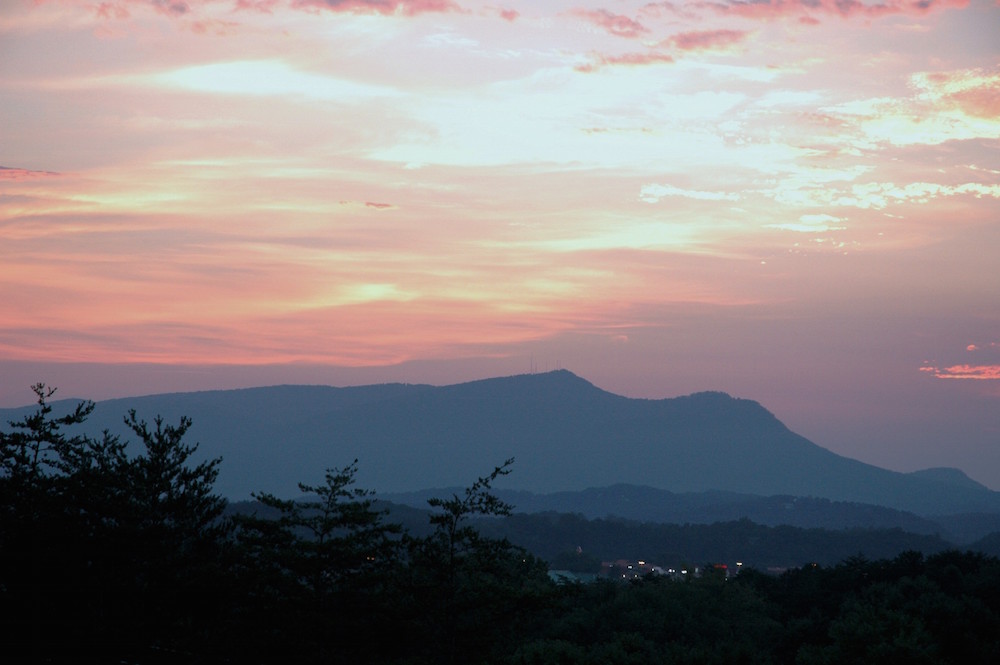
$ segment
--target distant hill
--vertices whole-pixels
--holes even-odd
[[[787,525],[805,528],[819,528],[835,530],[857,528],[880,529],[898,529],[915,534],[944,534],[946,530],[939,522],[910,513],[876,505],[842,502],[818,498],[787,496],[760,496],[719,491],[678,493],[653,488],[619,484],[601,488],[590,488],[582,491],[541,494],[512,490],[497,490],[497,496],[515,506],[516,511],[522,513],[569,513],[578,514],[588,519],[621,518],[643,522],[682,524],[708,524],[746,519],[767,526]],[[399,504],[420,508],[427,508],[427,499],[462,492],[457,487],[396,494],[379,494],[380,499]]]
[[[132,407],[147,421],[160,413],[171,423],[186,415],[194,420],[189,439],[200,442],[203,455],[224,457],[217,489],[229,498],[246,499],[255,489],[291,496],[298,482],[319,482],[324,468],[359,461],[358,483],[381,493],[411,491],[431,487],[465,486],[509,457],[516,457],[514,471],[498,486],[543,494],[626,484],[679,492],[722,491],[765,496],[788,495],[884,506],[921,515],[1000,512],[1000,494],[961,479],[953,472],[896,473],[835,454],[790,431],[759,403],[715,392],[658,400],[631,399],[608,393],[565,370],[442,386],[392,384],[358,387],[290,386],[158,395],[99,402],[88,428],[123,432],[122,416]],[[18,410],[0,410],[0,420],[17,417]]]
[[[1000,530],[1000,513],[966,513],[923,517],[910,512],[877,505],[784,495],[765,496],[719,491],[677,493],[653,488],[620,484],[578,491],[541,494],[516,490],[497,490],[496,495],[514,506],[517,513],[553,513],[576,514],[589,519],[625,519],[648,523],[707,525],[745,519],[764,526],[784,525],[808,529],[844,530],[853,529],[898,529],[911,534],[937,535],[958,546],[969,546],[985,536]],[[431,489],[413,492],[380,494],[380,499],[402,506],[425,509],[430,497],[448,497],[463,490],[456,487]]]
[[[945,467],[936,467],[912,472],[908,474],[909,476],[935,481],[941,483],[969,489],[984,490],[988,490],[988,488],[968,477],[965,473],[958,469]]]
[[[579,514],[542,511],[529,513],[519,512],[504,518],[482,517],[471,520],[471,525],[488,537],[505,538],[558,568],[568,566],[583,572],[598,572],[602,561],[622,559],[643,560],[660,566],[702,565],[708,562],[725,563],[735,570],[738,561],[759,570],[781,567],[798,567],[808,563],[834,565],[850,557],[863,556],[870,559],[890,558],[908,550],[932,554],[955,547],[939,535],[909,532],[897,527],[831,528],[760,524],[748,519],[714,521],[710,523],[658,523],[611,517],[589,519]],[[381,499],[376,502],[376,509],[387,511],[386,522],[401,524],[405,532],[417,537],[427,537],[432,531],[427,504],[416,506]],[[242,501],[229,504],[228,513],[277,517],[277,513],[257,502]],[[988,552],[985,548],[996,547],[998,533],[971,546],[972,550]]]

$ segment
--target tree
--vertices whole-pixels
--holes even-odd
[[[493,483],[498,477],[508,475],[515,459],[509,458],[501,465],[496,467],[492,473],[479,479],[466,489],[462,498],[454,493],[450,499],[432,498],[428,500],[428,505],[441,510],[429,516],[430,522],[435,528],[431,543],[445,553],[445,567],[448,587],[453,588],[461,558],[485,544],[477,530],[467,523],[473,517],[482,515],[496,517],[511,515],[513,506],[501,500],[490,492]]]
[[[132,615],[117,619],[130,627],[131,635],[120,634],[119,640],[132,639],[138,648],[194,648],[211,628],[202,621],[219,604],[225,579],[222,560],[231,526],[223,517],[227,501],[212,491],[222,458],[194,462],[199,445],[183,441],[192,423],[191,419],[182,416],[177,426],[166,424],[161,416],[156,416],[151,427],[131,409],[123,421],[139,439],[141,452],[128,460],[121,475],[127,490],[124,500],[116,504],[113,518],[115,526],[106,544],[112,546],[107,559],[117,568],[116,577],[120,580],[118,606]]]
[[[461,494],[454,494],[448,499],[432,498],[427,503],[437,510],[428,517],[434,530],[428,537],[409,540],[411,586],[418,614],[409,624],[417,628],[415,640],[424,649],[427,662],[486,662],[499,649],[513,649],[517,634],[529,627],[533,607],[545,602],[546,595],[553,587],[548,578],[546,565],[506,539],[484,537],[472,522],[476,519],[492,519],[510,516],[513,507],[492,494],[492,485],[497,478],[509,474],[514,460],[510,458],[487,475],[478,479]]]
[[[326,660],[335,649],[341,657],[362,649],[371,650],[380,640],[372,633],[382,628],[372,619],[386,599],[382,594],[395,566],[399,564],[400,526],[384,521],[386,511],[374,508],[373,491],[353,487],[358,464],[356,459],[350,466],[326,469],[324,484],[313,486],[300,483],[298,489],[310,499],[282,500],[269,493],[253,494],[268,516],[246,515],[238,518],[238,537],[244,548],[253,581],[249,585],[252,604],[263,613],[253,620],[261,622],[263,630],[273,629],[274,603],[285,604],[283,615],[287,625],[279,628],[297,636],[296,642],[318,660]]]
[[[55,417],[50,401],[57,390],[39,383],[32,386],[38,405],[35,411],[19,420],[7,422],[11,431],[0,431],[0,603],[4,609],[0,621],[8,632],[6,643],[25,645],[23,650],[33,661],[44,658],[42,635],[48,625],[60,625],[67,619],[68,611],[61,605],[52,603],[74,579],[71,570],[67,570],[67,551],[71,549],[81,526],[73,519],[75,510],[65,502],[76,462],[84,456],[90,440],[80,435],[68,436],[64,429],[85,421],[94,408],[93,402],[81,402],[64,415]]]
[[[294,584],[321,604],[326,602],[332,593],[348,584],[355,584],[393,558],[398,547],[399,526],[383,522],[386,511],[374,509],[371,490],[352,487],[357,470],[357,460],[347,467],[326,469],[324,485],[311,486],[299,482],[298,488],[304,495],[318,497],[313,500],[282,500],[269,493],[255,493],[253,497],[266,508],[276,513],[276,518],[245,516],[239,518],[240,537],[256,561],[270,568],[277,567]]]
[[[162,417],[158,416],[154,419],[155,429],[150,429],[146,421],[137,419],[135,410],[130,410],[124,422],[139,438],[144,449],[132,462],[129,469],[132,494],[132,516],[135,522],[132,526],[159,539],[158,545],[168,545],[183,553],[197,546],[206,539],[211,540],[225,532],[228,527],[219,520],[226,506],[226,500],[212,492],[222,459],[216,458],[191,465],[199,444],[190,445],[182,441],[192,423],[191,419],[182,416],[177,426],[165,425]]]
[[[39,509],[42,495],[55,489],[52,482],[55,477],[71,471],[69,461],[75,453],[86,445],[86,437],[76,436],[68,437],[62,430],[67,427],[84,422],[94,408],[94,402],[80,402],[70,413],[59,417],[52,417],[53,406],[48,401],[57,390],[39,383],[30,387],[37,397],[38,409],[18,421],[9,421],[12,432],[0,432],[0,488],[2,492],[4,516],[11,519],[31,519],[33,512]]]
[[[220,459],[191,465],[197,447],[182,442],[191,420],[182,417],[179,427],[166,426],[158,416],[153,431],[131,411],[124,421],[142,440],[143,450],[130,457],[127,443],[105,431],[100,438],[66,433],[65,428],[82,424],[95,408],[94,402],[79,402],[64,415],[55,417],[49,400],[56,390],[36,383],[37,410],[20,420],[9,423],[13,431],[0,433],[0,598],[7,641],[36,661],[69,658],[68,649],[76,656],[113,660],[165,645],[193,645],[205,631],[199,620],[211,609],[221,576],[218,558],[226,531],[221,515],[226,502],[211,492]]]

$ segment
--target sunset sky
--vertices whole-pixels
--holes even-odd
[[[31,403],[31,383],[58,385],[60,396],[93,398],[282,383],[358,384],[397,380],[439,384],[562,367],[620,395],[659,398],[712,389],[759,401],[798,433],[835,452],[900,471],[953,465],[1000,490],[1000,3],[996,0],[736,0],[657,2],[622,0],[0,0],[0,407]]]

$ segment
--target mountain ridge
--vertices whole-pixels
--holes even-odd
[[[440,386],[392,383],[355,387],[281,386],[143,396],[100,401],[86,428],[95,435],[104,429],[128,435],[120,419],[130,408],[149,421],[159,413],[170,423],[184,415],[193,419],[189,440],[201,443],[200,455],[224,458],[216,489],[229,498],[244,499],[254,490],[289,495],[299,482],[316,482],[324,468],[342,466],[359,459],[358,484],[382,493],[466,485],[509,457],[517,458],[513,474],[501,480],[502,487],[542,493],[579,490],[622,483],[680,492],[719,490],[764,496],[789,495],[880,505],[924,515],[1000,511],[1000,495],[952,472],[902,474],[838,455],[789,430],[776,416],[756,401],[712,391],[665,399],[634,399],[606,392],[565,369]]]

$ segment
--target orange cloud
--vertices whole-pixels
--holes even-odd
[[[636,38],[641,35],[649,32],[648,28],[636,21],[625,16],[612,13],[604,9],[593,10],[577,9],[570,12],[574,15],[602,28],[614,35],[627,38]]]

